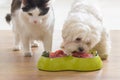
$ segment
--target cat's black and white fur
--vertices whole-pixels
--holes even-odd
[[[52,40],[54,24],[54,16],[52,7],[51,2],[53,1],[49,0],[12,0],[11,9],[11,14],[8,14],[6,17],[7,22],[11,22],[9,21],[12,20],[13,27],[13,31],[15,34],[15,45],[14,49],[17,50],[21,49],[20,48],[20,43],[22,43],[22,49],[24,53],[24,56],[28,57],[32,56],[31,47],[31,42],[34,40],[39,40],[43,42],[44,47],[45,51],[51,51],[52,45]]]

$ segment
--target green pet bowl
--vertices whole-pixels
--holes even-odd
[[[71,56],[62,57],[58,58],[50,58],[41,56],[38,62],[37,67],[39,70],[50,71],[93,71],[101,69],[103,64],[102,61],[98,55],[97,55],[92,58],[79,58]]]

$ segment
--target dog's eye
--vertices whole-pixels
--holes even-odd
[[[81,41],[81,38],[76,38],[76,40],[77,42]]]
[[[86,42],[87,45],[91,45],[91,42]]]

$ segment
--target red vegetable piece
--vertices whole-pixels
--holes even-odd
[[[50,58],[55,58],[56,56],[57,55],[53,52],[52,51],[49,55]]]
[[[56,52],[55,50],[55,54],[59,54],[63,55],[65,53],[61,50],[57,50]]]
[[[93,56],[93,55],[88,53],[84,53],[80,55],[82,58],[92,58]]]
[[[71,55],[75,57],[86,58],[92,58],[94,56],[92,54],[88,53],[74,53]]]
[[[50,53],[49,57],[52,58],[59,57],[63,57],[67,55],[61,50],[56,50],[58,51],[52,52]]]

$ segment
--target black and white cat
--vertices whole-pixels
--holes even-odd
[[[15,34],[15,45],[14,50],[19,50],[20,48],[20,43],[22,43],[22,49],[24,53],[25,58],[26,57],[30,57],[32,56],[31,47],[31,42],[35,40],[39,40],[43,42],[44,47],[45,51],[51,51],[52,45],[52,40],[54,24],[54,15],[52,5],[51,3],[54,1],[51,0],[12,0],[11,9],[11,14],[8,14],[6,17],[7,22],[10,22],[12,20],[13,27],[13,31]]]

